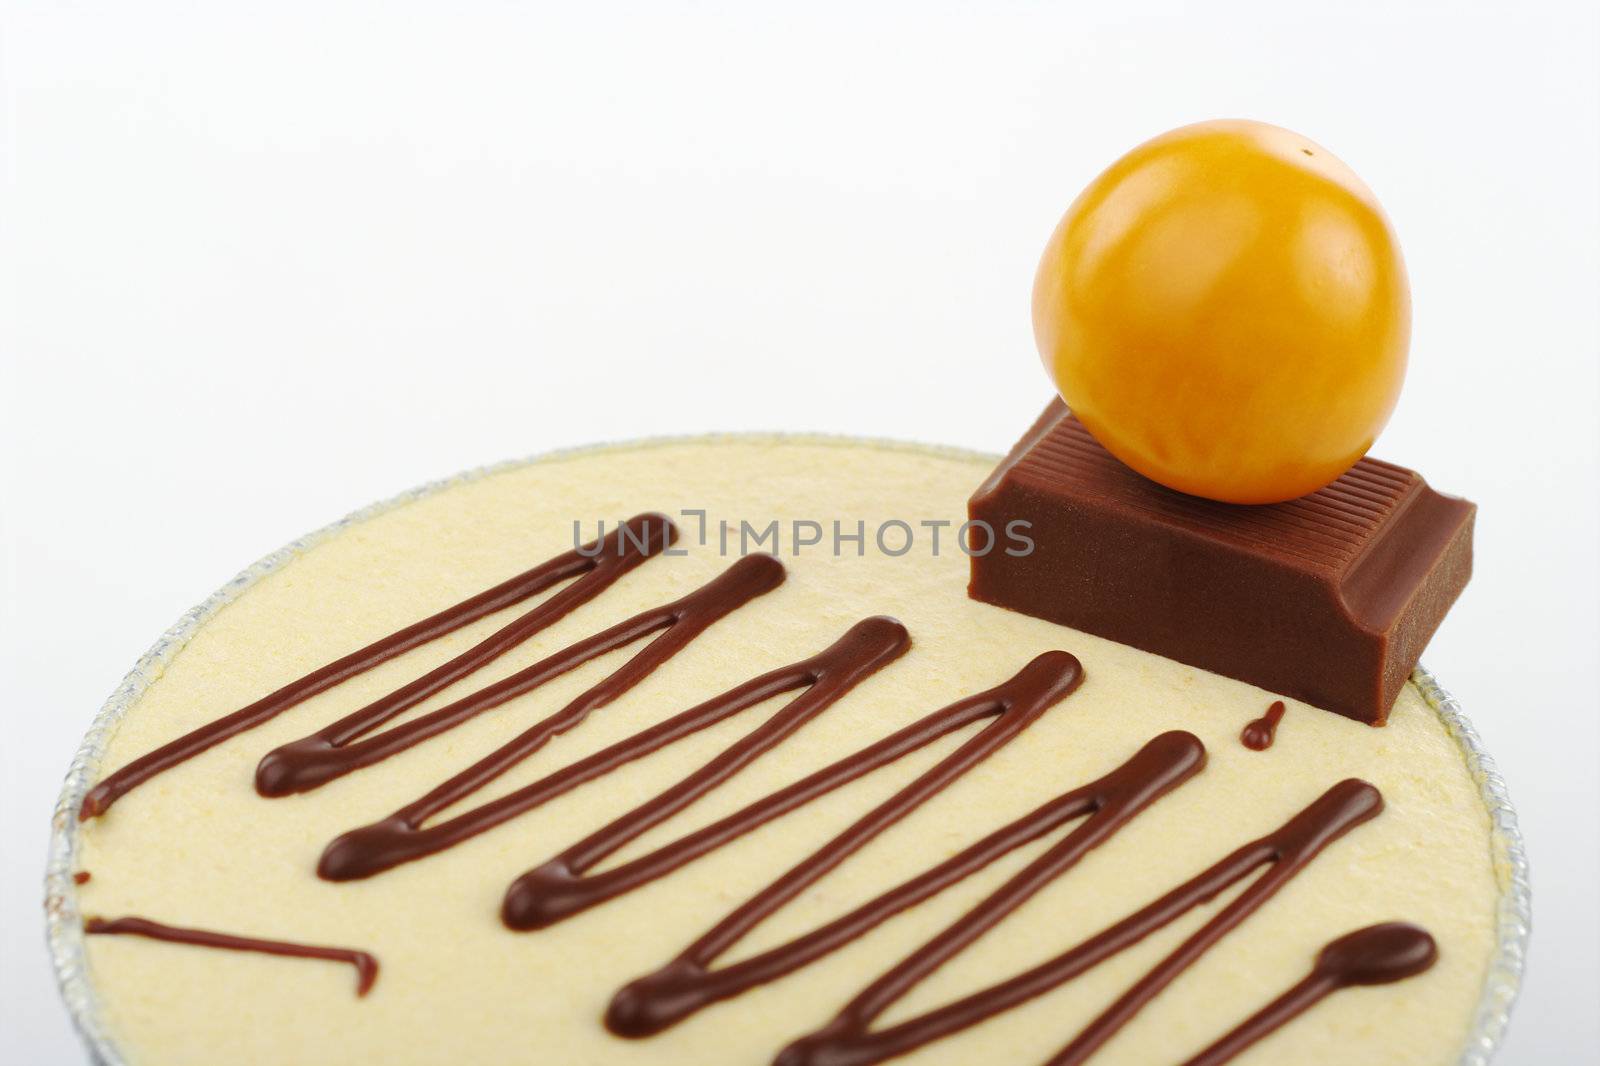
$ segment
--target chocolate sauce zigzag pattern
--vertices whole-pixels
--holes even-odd
[[[615,868],[593,873],[606,858],[713,790],[907,651],[911,637],[899,622],[881,615],[858,622],[826,650],[751,679],[507,795],[433,825],[427,819],[462,801],[637,685],[717,621],[784,583],[785,567],[770,555],[743,556],[702,588],[589,635],[509,676],[399,726],[380,727],[520,645],[677,540],[677,529],[663,516],[645,513],[609,534],[369,645],[128,764],[91,789],[79,817],[94,818],[142,782],[384,661],[570,580],[567,586],[452,659],[319,731],[267,753],[257,766],[256,789],[265,798],[305,792],[428,740],[606,654],[650,638],[631,658],[558,710],[389,817],[343,834],[324,849],[317,874],[332,881],[362,878],[453,846],[616,769],[773,698],[795,693],[786,705],[679,782],[516,879],[505,893],[501,919],[512,929],[541,929],[659,878],[832,791],[981,721],[979,732],[740,906],[660,969],[625,986],[612,999],[605,1024],[620,1036],[648,1037],[713,1003],[802,968],[1022,846],[1083,819],[1043,854],[851,1000],[826,1026],[784,1048],[777,1066],[866,1066],[913,1051],[1068,982],[1262,869],[1262,874],[1078,1034],[1047,1066],[1070,1066],[1085,1061],[1171,982],[1345,833],[1380,813],[1379,790],[1355,778],[1336,785],[1274,832],[1249,843],[1139,911],[1043,964],[941,1007],[879,1030],[870,1026],[906,993],[1155,802],[1203,769],[1206,749],[1187,731],[1164,732],[1108,775],[1067,792],[832,922],[719,970],[712,963],[809,886],[1011,741],[1080,686],[1084,675],[1078,659],[1063,651],[1046,652],[991,689],[965,697],[707,826]],[[1350,934],[1327,945],[1308,976],[1196,1056],[1188,1066],[1217,1066],[1341,987],[1399,980],[1429,968],[1438,952],[1426,931],[1392,922]],[[346,962],[356,967],[362,996],[376,979],[377,961],[365,952],[235,936],[127,917],[86,923],[89,934],[122,933],[203,946]]]

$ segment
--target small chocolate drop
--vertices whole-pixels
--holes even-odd
[[[1241,733],[1241,741],[1245,747],[1255,751],[1263,751],[1271,747],[1274,741],[1276,730],[1285,713],[1285,705],[1282,700],[1273,702],[1264,716],[1249,723]]]

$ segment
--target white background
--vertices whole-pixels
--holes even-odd
[[[3,25],[5,337],[4,650],[2,994],[7,1061],[66,1063],[80,1058],[45,961],[39,907],[48,818],[62,772],[97,706],[140,652],[185,609],[264,552],[361,504],[466,466],[587,441],[717,429],[818,429],[1004,449],[1049,395],[1031,344],[1027,299],[1037,252],[1080,185],[1133,143],[1184,121],[1251,116],[1296,128],[1342,156],[1379,192],[1401,233],[1415,290],[1415,335],[1407,391],[1377,451],[1480,503],[1477,575],[1425,658],[1477,721],[1518,802],[1532,855],[1537,925],[1526,988],[1503,1063],[1591,1063],[1600,1042],[1597,924],[1597,303],[1597,23],[1591,5],[1200,5],[857,5],[808,9],[489,4],[262,5],[145,3],[11,3]]]

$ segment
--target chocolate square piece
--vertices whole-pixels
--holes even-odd
[[[1332,484],[1304,497],[1273,505],[1232,505],[1189,496],[1152,483],[1109,454],[1057,399],[970,499],[969,516],[997,530],[1025,520],[1033,550],[1009,555],[1002,543],[971,562],[970,596],[1241,680],[1376,726],[1382,724],[1423,649],[1470,577],[1475,504],[1435,492],[1415,472],[1366,457]]]

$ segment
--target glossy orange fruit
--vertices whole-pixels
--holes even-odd
[[[1179,128],[1138,146],[1107,169],[1072,203],[1046,248],[1035,282],[1032,319],[1041,356],[1067,403],[1108,451],[1156,482],[1187,493],[1235,503],[1273,503],[1302,495],[1333,481],[1364,454],[1389,418],[1403,381],[1410,336],[1409,286],[1395,235],[1373,194],[1347,166],[1316,143],[1287,130],[1253,121],[1214,121]]]

